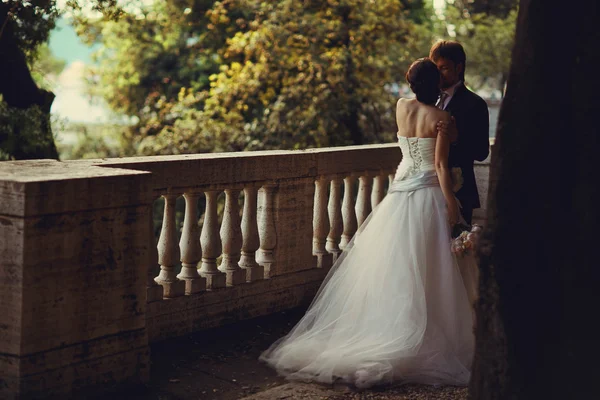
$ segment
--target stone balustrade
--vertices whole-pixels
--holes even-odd
[[[85,161],[78,162],[96,166],[147,171],[151,173],[153,200],[160,197],[164,200],[162,226],[157,246],[156,263],[151,261],[147,280],[147,325],[150,342],[222,324],[226,321],[266,314],[308,302],[324,276],[347,242],[385,193],[386,177],[392,175],[402,155],[395,144],[329,149],[156,157],[143,157]],[[179,240],[176,224],[175,205],[179,197],[185,198],[185,212]],[[201,228],[197,222],[203,214]]]
[[[143,157],[62,162],[43,160],[0,163],[0,380],[0,398],[23,398],[70,394],[148,380],[148,343],[310,303],[329,268],[374,207],[381,202],[402,155],[396,144],[306,150]],[[157,198],[164,203],[159,239],[154,236],[152,209]],[[186,203],[180,230],[178,225],[177,201]]]

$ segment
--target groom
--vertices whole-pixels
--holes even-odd
[[[461,44],[454,41],[439,41],[431,48],[429,57],[437,66],[441,75],[441,94],[436,106],[444,110],[449,111],[453,118],[451,124],[438,123],[440,133],[449,135],[451,143],[449,157],[449,164],[450,168],[461,167],[464,186],[455,194],[461,204],[461,213],[468,225],[472,223],[473,209],[481,207],[474,172],[474,160],[483,161],[489,155],[489,116],[486,102],[479,96],[467,88],[464,83],[466,56]]]

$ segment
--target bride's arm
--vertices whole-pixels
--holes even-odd
[[[450,170],[448,166],[448,158],[450,142],[448,136],[443,134],[438,134],[436,143],[435,156],[435,165],[441,188],[445,198],[448,210],[448,215],[449,221],[452,226],[458,222],[459,214],[458,204],[455,196],[452,190],[452,186],[450,174]]]

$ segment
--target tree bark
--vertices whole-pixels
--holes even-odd
[[[58,153],[53,138],[50,121],[50,109],[55,97],[52,92],[38,88],[31,75],[24,52],[18,45],[14,34],[12,17],[8,16],[9,8],[8,4],[0,4],[0,25],[4,28],[0,36],[0,77],[0,93],[8,106],[20,109],[27,109],[37,105],[43,113],[44,119],[41,124],[46,145],[26,145],[23,138],[22,145],[13,150],[12,156],[18,159],[28,159],[49,158],[58,159]]]
[[[503,99],[505,94],[505,90],[508,78],[508,74],[502,72],[498,89],[500,90],[501,95],[501,99]]]
[[[345,90],[348,101],[346,105],[347,109],[347,113],[341,119],[342,124],[347,128],[353,145],[362,145],[364,142],[364,136],[359,123],[359,111],[362,104],[356,98],[356,90],[358,83],[355,75],[356,71],[352,54],[350,34],[351,27],[350,14],[352,9],[348,6],[342,6],[340,10],[343,26],[342,42],[346,50],[346,75]]]
[[[476,351],[470,389],[470,399],[589,399],[598,397],[597,379],[600,375],[597,317],[597,308],[600,298],[600,266],[597,241],[600,218],[600,193],[597,174],[599,139],[597,116],[600,109],[600,80],[598,76],[600,32],[598,0],[581,1],[571,7],[540,0],[521,0],[516,37],[506,95],[501,108],[495,145],[492,152],[488,220],[480,249],[480,299],[477,304]]]

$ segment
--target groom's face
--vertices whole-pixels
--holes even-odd
[[[435,62],[440,72],[441,78],[440,83],[441,89],[445,89],[450,87],[457,83],[460,79],[460,73],[462,72],[463,64],[456,64],[452,61],[448,59],[444,58],[438,58]]]

